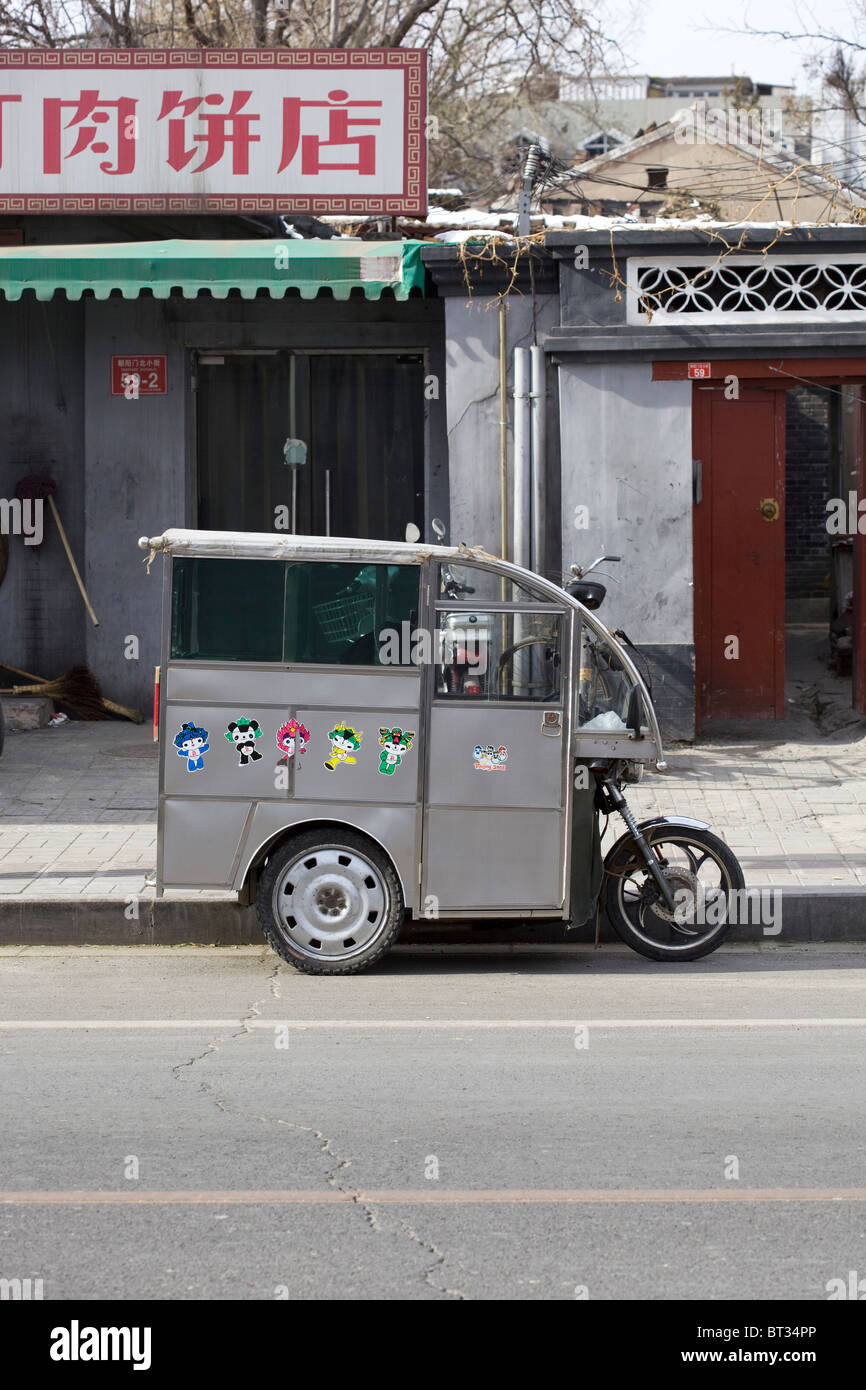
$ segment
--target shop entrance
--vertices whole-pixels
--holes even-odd
[[[201,353],[196,364],[196,507],[199,528],[251,531],[291,531],[311,535],[341,535],[369,539],[404,540],[406,523],[414,522],[424,534],[424,358],[422,353],[272,351],[241,353]],[[306,461],[292,469],[285,463],[284,446],[288,438],[306,443]]]

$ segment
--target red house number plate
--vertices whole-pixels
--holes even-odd
[[[112,356],[112,395],[121,395],[133,399],[139,396],[161,394],[165,394],[167,390],[166,355],[146,356]]]

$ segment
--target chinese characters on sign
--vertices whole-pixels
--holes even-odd
[[[140,396],[147,395],[167,394],[167,382],[166,355],[128,356],[113,356],[111,360],[111,369],[112,395],[123,395],[130,399],[136,399]]]
[[[710,362],[689,362],[687,370],[688,372],[688,379],[709,379],[712,374]]]
[[[268,211],[422,213],[426,210],[426,54],[422,50],[156,51],[0,51],[0,211]]]

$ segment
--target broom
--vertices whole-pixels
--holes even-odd
[[[94,626],[99,625],[69,544],[54,498],[56,484],[50,476],[33,474],[21,479],[16,487],[16,496],[21,500],[47,500],[58,529],[59,535],[76,582]]]
[[[83,720],[106,720],[110,714],[116,714],[136,723],[143,723],[143,716],[138,710],[118,704],[103,697],[95,676],[86,665],[78,665],[54,680],[48,681],[33,674],[0,662],[1,668],[25,677],[35,683],[3,689],[0,693],[14,695],[37,695],[52,699],[67,706]]]

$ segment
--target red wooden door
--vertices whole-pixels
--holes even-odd
[[[860,530],[860,519],[858,514],[857,531],[853,538],[853,597],[852,632],[853,642],[852,665],[852,705],[859,714],[866,714],[866,534]],[[854,465],[858,500],[862,500],[866,495],[866,407],[863,384],[858,384],[854,393],[860,396],[859,410],[855,403],[854,424]]]
[[[726,399],[723,388],[695,386],[693,401],[693,437],[696,479],[694,519],[695,625],[697,716],[699,725],[709,720],[784,716],[785,526],[785,391],[741,385],[738,399]]]

